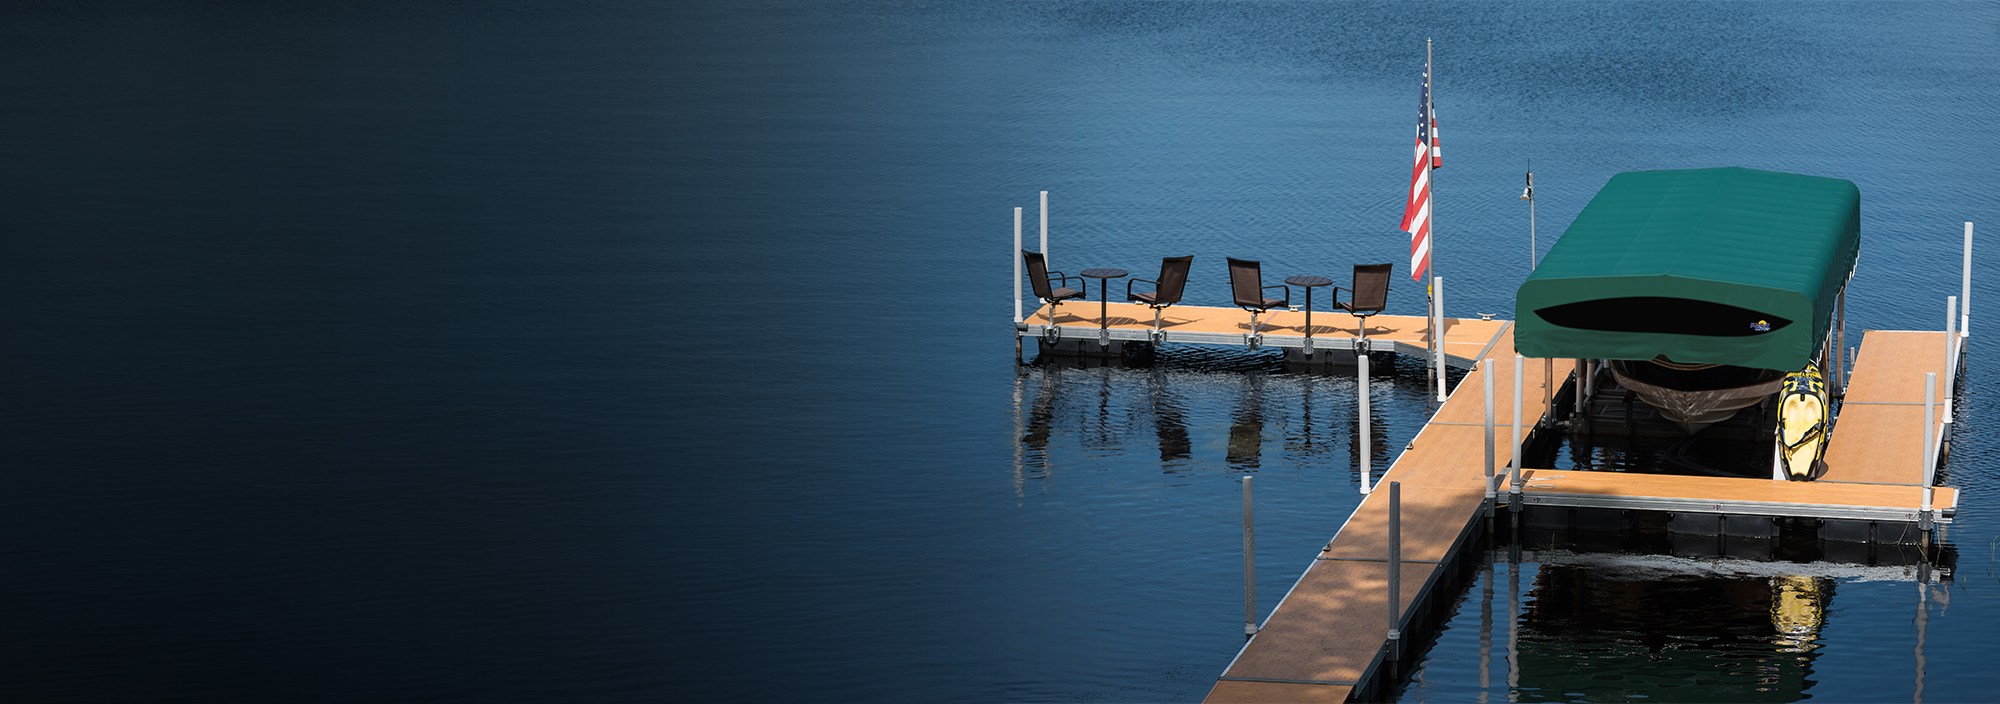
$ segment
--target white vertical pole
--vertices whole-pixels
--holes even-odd
[[[1047,260],[1049,253],[1048,210],[1048,190],[1040,191],[1040,251]]]
[[[1359,463],[1361,480],[1360,493],[1367,494],[1372,491],[1372,421],[1370,415],[1370,357],[1365,352],[1358,356],[1358,371],[1359,379],[1358,394],[1360,449]]]
[[[1522,441],[1522,405],[1524,357],[1518,353],[1514,355],[1512,444],[1510,446],[1511,457],[1510,464],[1510,492],[1513,496],[1509,499],[1512,505],[1519,507],[1519,495],[1522,489],[1520,445]]]
[[[1960,300],[1960,318],[1959,333],[1961,337],[1969,336],[1969,304],[1972,276],[1972,254],[1973,224],[1970,220],[1964,223],[1963,248],[1962,285]]]
[[[1923,458],[1922,475],[1923,479],[1922,514],[1923,523],[1928,524],[1933,503],[1932,479],[1936,464],[1933,456],[1937,437],[1934,414],[1935,408],[1936,374],[1928,372],[1925,375],[1925,400]]]
[[[1023,235],[1022,228],[1022,208],[1016,207],[1013,212],[1014,218],[1014,250],[1012,254],[1014,277],[1014,310],[1013,321],[1018,324],[1023,321],[1022,278],[1022,260],[1021,256]]]
[[[1489,502],[1496,497],[1494,462],[1496,458],[1495,447],[1494,378],[1497,371],[1493,358],[1488,358],[1480,363],[1479,369],[1483,378],[1484,444],[1484,496]]]
[[[1536,243],[1535,204],[1533,194],[1533,180],[1532,171],[1527,171],[1525,198],[1529,201],[1531,214],[1530,265],[1529,271],[1531,274],[1538,264],[1538,250]]]
[[[1387,660],[1399,660],[1400,640],[1400,560],[1401,552],[1400,529],[1400,481],[1389,483],[1387,594],[1388,633],[1387,638]]]
[[[1945,363],[1943,369],[1944,378],[1942,423],[1952,423],[1952,414],[1955,379],[1954,373],[1957,336],[1956,326],[1958,319],[1958,296],[1948,296],[1945,342]]]
[[[1244,578],[1244,597],[1245,621],[1244,630],[1246,639],[1256,634],[1258,630],[1256,619],[1254,563],[1254,532],[1252,476],[1246,475],[1241,480],[1241,493],[1243,520]]]
[[[1443,301],[1444,279],[1440,276],[1434,278],[1435,285],[1434,324],[1435,357],[1437,390],[1437,401],[1441,403],[1446,400],[1445,362]]]

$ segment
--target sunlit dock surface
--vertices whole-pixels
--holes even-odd
[[[1023,319],[1016,333],[1028,338],[1053,339],[1079,344],[1085,351],[1099,339],[1114,342],[1154,342],[1247,347],[1252,315],[1244,309],[1177,305],[1164,309],[1156,338],[1151,308],[1138,304],[1077,300],[1054,309],[1046,305]],[[1367,350],[1427,355],[1431,329],[1423,316],[1372,315],[1366,318]],[[1445,318],[1443,329],[1444,354],[1448,363],[1461,367],[1470,366],[1498,340],[1498,333],[1508,325],[1507,321]],[[1311,313],[1311,339],[1314,350],[1354,350],[1362,347],[1361,319],[1342,312],[1316,310]],[[1308,342],[1306,312],[1276,309],[1257,317],[1258,347],[1303,349]]]

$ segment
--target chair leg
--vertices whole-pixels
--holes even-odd
[[[1161,321],[1163,309],[1159,307],[1154,307],[1155,315],[1153,326],[1152,338],[1155,343],[1163,342],[1163,334],[1161,330]]]

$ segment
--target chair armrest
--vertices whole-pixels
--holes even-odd
[[[1134,278],[1132,279],[1128,279],[1126,294],[1128,300],[1132,295],[1132,288],[1134,283],[1143,282],[1153,284],[1157,290],[1158,282],[1155,280],[1151,280]]]
[[[1076,280],[1083,284],[1078,290],[1087,290],[1087,282],[1083,277],[1066,275],[1059,271],[1048,271],[1049,279],[1054,286],[1066,286],[1066,280]]]
[[[1262,285],[1261,290],[1266,290],[1275,288],[1283,290],[1284,292],[1282,300],[1285,306],[1289,307],[1289,295],[1290,287],[1286,285],[1280,284],[1281,285],[1263,286]]]

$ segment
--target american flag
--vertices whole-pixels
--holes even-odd
[[[1432,169],[1442,167],[1441,152],[1438,145],[1436,121],[1430,93],[1430,74],[1427,66],[1423,76],[1417,135],[1414,149],[1413,170],[1408,198],[1400,229],[1411,234],[1411,268],[1413,279],[1423,281],[1430,264],[1431,207],[1430,178]]]

